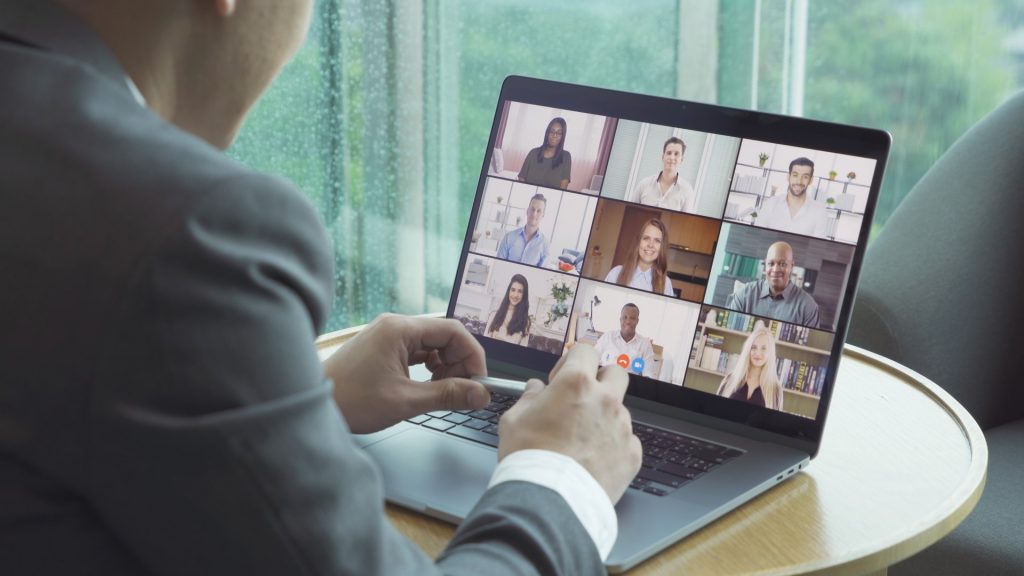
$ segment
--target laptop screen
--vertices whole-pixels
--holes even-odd
[[[617,363],[632,374],[629,394],[662,404],[761,427],[792,436],[819,437],[839,360],[859,266],[890,140],[885,132],[510,76],[505,83],[497,108],[448,316],[459,319],[484,344],[489,359],[543,374],[567,348],[581,342],[596,347],[602,365]]]

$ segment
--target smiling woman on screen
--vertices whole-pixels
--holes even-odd
[[[666,225],[660,220],[655,218],[647,221],[637,236],[623,264],[613,267],[605,277],[605,281],[675,297],[671,282],[666,275],[668,260],[666,236],[667,232]]]
[[[485,336],[520,345],[526,345],[528,340],[530,324],[529,317],[529,292],[528,283],[525,277],[516,273],[512,278],[504,296],[496,311],[492,312],[488,319]]]

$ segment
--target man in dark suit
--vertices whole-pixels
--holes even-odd
[[[621,402],[627,378],[619,368],[598,370],[594,351],[578,346],[553,371],[549,387],[532,380],[521,402],[503,418],[498,470],[490,488],[435,564],[386,522],[380,476],[349,433],[375,431],[424,410],[482,407],[489,399],[484,388],[465,377],[486,372],[480,345],[455,321],[383,316],[322,365],[312,344],[332,298],[331,260],[322,226],[308,202],[287,182],[251,171],[223,156],[249,108],[301,43],[309,22],[312,0],[4,0],[0,7],[0,273],[4,286],[0,309],[0,572],[7,574],[260,574],[593,573],[615,539],[614,504],[639,468],[640,447]],[[410,382],[406,367],[421,361],[434,372],[434,383]]]

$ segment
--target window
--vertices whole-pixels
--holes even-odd
[[[253,112],[230,154],[252,167],[287,177],[308,195],[321,212],[335,247],[336,299],[328,330],[366,322],[381,312],[425,313],[443,310],[448,302],[501,80],[512,73],[859,124],[890,130],[895,140],[874,224],[876,232],[933,161],[962,133],[1024,82],[1024,3],[1020,0],[936,1],[680,0],[553,2],[546,0],[423,0],[319,0],[307,43]]]

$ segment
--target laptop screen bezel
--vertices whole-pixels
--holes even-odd
[[[881,130],[768,113],[510,75],[503,83],[497,103],[486,151],[493,150],[502,111],[508,101],[567,109],[586,113],[736,137],[869,158],[876,161],[861,228],[850,266],[847,285],[838,311],[835,335],[829,357],[828,369],[820,397],[816,418],[811,419],[721,397],[632,374],[626,400],[643,399],[645,406],[655,402],[668,415],[697,414],[765,431],[812,455],[816,454],[825,425],[854,301],[859,277],[891,142],[890,134]],[[537,377],[544,378],[559,358],[548,353],[478,336],[486,352],[490,370],[522,378]],[[478,214],[491,158],[489,153],[484,157],[471,214]],[[469,220],[457,270],[465,269],[475,223],[473,216]],[[456,279],[446,317],[454,317],[461,273]]]

